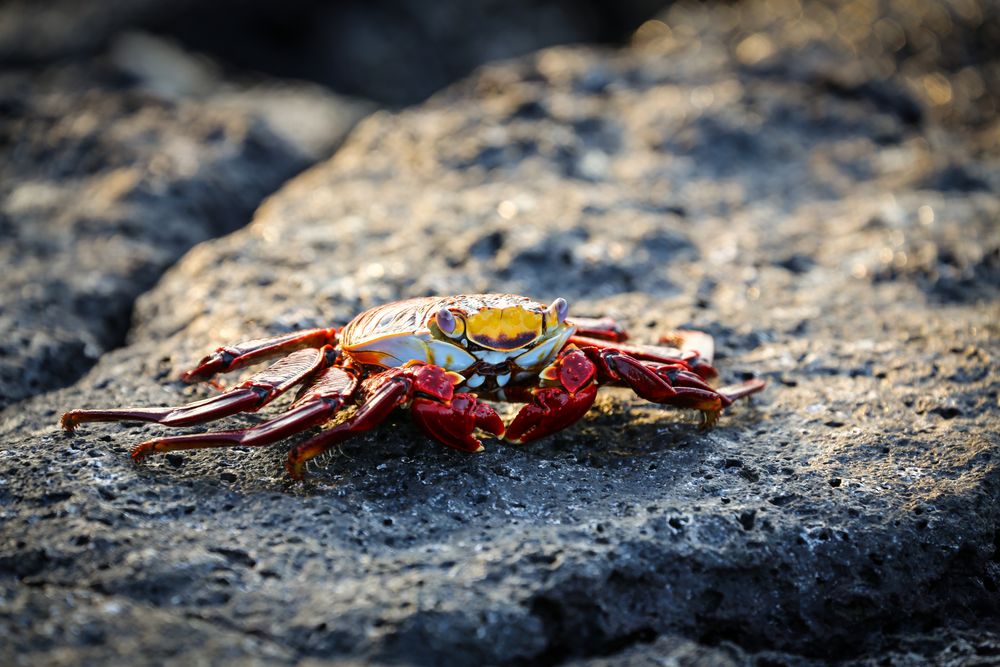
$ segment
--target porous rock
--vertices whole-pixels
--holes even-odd
[[[203,655],[273,664],[351,659],[422,664],[547,664],[575,657],[584,663],[799,664],[810,661],[912,664],[963,655],[971,660],[996,650],[998,486],[996,217],[997,152],[971,147],[965,129],[900,77],[858,72],[850,95],[824,75],[838,64],[827,9],[810,5],[794,33],[769,28],[762,2],[736,8],[678,7],[626,52],[560,48],[483,71],[418,108],[368,117],[334,158],[296,178],[260,208],[248,229],[193,249],[138,305],[131,345],[106,355],[78,385],[24,403],[5,415],[0,560],[7,661],[56,661],[80,655],[135,664],[169,656],[188,663]],[[401,415],[347,445],[304,485],[283,477],[284,447],[190,452],[152,459],[139,470],[128,464],[128,448],[163,429],[135,424],[87,426],[69,437],[55,427],[59,411],[80,406],[178,403],[207,395],[173,380],[207,350],[224,342],[335,322],[382,301],[414,294],[507,290],[570,300],[573,313],[619,316],[641,340],[678,325],[714,333],[725,381],[759,375],[770,383],[763,395],[731,407],[715,430],[699,433],[688,416],[644,403],[626,391],[609,391],[581,424],[542,441],[516,448],[489,441],[484,453],[468,456],[430,443]],[[986,188],[936,188],[933,175],[956,160],[976,168]],[[228,419],[212,428],[257,424],[261,415]],[[769,57],[796,67],[765,67]]]
[[[5,158],[0,162],[0,266],[0,290],[5,296],[0,315],[0,407],[77,379],[105,350],[123,344],[135,298],[154,284],[161,273],[194,244],[245,225],[258,202],[292,175],[329,152],[365,108],[310,86],[268,83],[234,85],[220,78],[214,68],[168,44],[136,34],[121,39],[110,57],[38,71],[8,71],[0,75],[0,140]],[[290,126],[281,119],[304,114],[315,122]]]

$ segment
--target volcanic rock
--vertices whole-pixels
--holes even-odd
[[[250,227],[192,249],[137,305],[129,345],[106,354],[79,383],[8,408],[2,423],[0,567],[4,663],[135,664],[175,661],[337,664],[338,660],[416,664],[659,664],[795,664],[825,662],[910,664],[996,657],[1000,478],[998,474],[998,150],[984,139],[997,128],[993,93],[944,61],[892,50],[896,33],[938,40],[938,55],[966,48],[948,42],[976,33],[965,12],[886,14],[880,4],[853,3],[841,13],[810,3],[785,23],[764,0],[732,6],[679,5],[642,29],[630,49],[558,48],[485,69],[412,110],[370,115],[332,158],[299,175],[259,208]],[[281,468],[287,447],[200,450],[152,458],[139,469],[129,464],[129,448],[165,430],[148,424],[86,425],[70,436],[57,429],[58,413],[73,407],[178,404],[211,394],[175,380],[204,353],[223,343],[345,321],[365,307],[411,295],[488,291],[568,298],[573,314],[617,316],[642,341],[679,326],[713,333],[724,382],[764,377],[765,393],[731,407],[712,431],[699,432],[691,415],[645,403],[626,390],[608,390],[582,423],[544,440],[516,447],[489,440],[483,454],[467,455],[431,443],[401,415],[350,441],[305,483],[289,482]],[[259,423],[266,415],[247,415],[204,428],[232,428]],[[954,187],[956,167],[975,177],[976,187]],[[984,27],[984,5],[965,3]],[[860,53],[859,66],[847,71],[847,53]]]
[[[237,85],[226,82],[208,65],[154,39],[133,34],[121,40],[111,58],[35,71],[10,71],[0,74],[0,138],[6,158],[0,162],[0,265],[0,289],[6,297],[0,316],[0,407],[77,379],[104,351],[123,344],[135,298],[154,284],[162,272],[196,243],[245,225],[258,202],[293,174],[329,153],[364,110],[364,105],[336,97],[313,86],[267,83]],[[311,122],[290,125],[288,121],[304,114]],[[139,51],[148,55],[145,62],[134,55]]]

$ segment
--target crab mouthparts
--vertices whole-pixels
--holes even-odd
[[[510,360],[499,364],[491,364],[484,362],[479,362],[470,369],[473,373],[485,376],[498,376],[511,373],[513,369]]]

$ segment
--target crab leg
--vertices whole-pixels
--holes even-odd
[[[354,393],[358,384],[355,376],[344,368],[334,366],[323,371],[309,384],[304,387],[291,409],[275,418],[250,428],[227,431],[190,434],[157,438],[144,442],[134,448],[131,454],[134,461],[139,462],[151,454],[187,449],[235,446],[264,446],[305,430],[331,419]]]
[[[736,385],[728,385],[717,390],[721,394],[727,398],[731,403],[735,401],[758,392],[765,388],[767,382],[757,379],[752,379]]]
[[[310,460],[326,452],[334,446],[358,433],[372,428],[386,419],[393,409],[405,402],[408,390],[405,382],[391,382],[384,385],[362,405],[350,419],[294,447],[290,450],[286,464],[287,471],[293,479],[302,479],[304,465]]]
[[[643,362],[620,350],[606,349],[600,350],[587,350],[597,366],[603,384],[625,384],[647,401],[700,410],[702,414],[702,427],[708,427],[715,423],[724,408],[732,404],[734,400],[759,391],[764,387],[764,381],[754,380],[720,391],[709,386],[700,375],[689,371],[677,364],[652,365]]]
[[[72,432],[78,424],[86,422],[131,421],[154,422],[169,426],[182,426],[206,422],[241,412],[256,411],[319,369],[329,365],[336,356],[333,347],[326,346],[321,349],[299,350],[222,394],[179,407],[156,407],[146,408],[134,407],[90,410],[80,409],[67,412],[61,417],[61,425],[66,430]]]
[[[708,363],[713,363],[715,347],[714,338],[708,333],[696,330],[675,330],[660,335],[658,340],[659,344],[679,349],[684,353],[696,352],[698,356]]]
[[[729,401],[724,407],[741,398],[745,397],[763,389],[766,383],[761,380],[749,380],[736,385],[731,385],[718,389],[711,386],[700,376],[682,368],[662,366],[654,370],[659,375],[666,378],[675,388],[692,388],[719,394]]]
[[[182,373],[181,379],[188,383],[208,380],[218,373],[224,373],[305,348],[320,348],[326,345],[336,345],[338,328],[318,328],[289,333],[267,338],[242,342],[231,346],[224,346],[203,358],[195,368]]]
[[[568,342],[583,348],[621,352],[637,360],[668,364],[681,362],[706,380],[711,380],[718,376],[718,371],[710,364],[714,353],[714,344],[710,335],[701,332],[691,331],[680,331],[661,338],[661,341],[679,345],[678,347],[653,345],[623,345],[618,343],[577,335],[572,336]]]
[[[289,453],[286,468],[292,478],[301,479],[307,462],[354,435],[372,428],[383,422],[395,408],[410,402],[414,419],[430,435],[445,444],[462,450],[474,452],[482,449],[481,444],[471,434],[474,428],[479,427],[497,434],[503,434],[503,424],[498,415],[486,404],[480,404],[472,394],[454,394],[454,385],[463,381],[461,377],[430,364],[417,364],[387,370],[363,381],[361,391],[366,399],[350,419],[294,447]]]
[[[615,342],[622,342],[628,339],[628,334],[622,325],[612,318],[608,317],[598,318],[577,317],[573,316],[571,322],[576,328],[576,334],[583,337],[610,341]]]

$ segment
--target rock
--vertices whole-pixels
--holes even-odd
[[[164,20],[169,14],[190,12],[195,2],[184,0],[166,3],[161,0],[104,0],[82,3],[72,0],[52,0],[43,4],[29,0],[12,0],[0,6],[0,62],[7,64],[22,64],[54,61],[72,56],[93,55],[105,48],[115,34],[127,28]]]
[[[340,99],[307,85],[267,84],[233,86],[204,66],[202,91],[178,90],[167,96],[161,83],[187,63],[184,54],[163,44],[158,72],[132,58],[129,81],[113,63],[100,61],[51,69],[42,74],[9,71],[0,77],[0,105],[4,110],[0,128],[6,158],[2,161],[0,225],[5,241],[0,248],[0,289],[12,298],[0,312],[0,406],[77,379],[105,351],[122,343],[135,297],[153,285],[161,273],[193,244],[244,225],[258,202],[293,174],[330,151],[364,109],[363,105]],[[270,119],[285,113],[308,115],[315,121],[291,129]],[[267,97],[267,112],[254,100]],[[199,71],[200,61],[186,70]]]
[[[642,30],[632,49],[560,48],[484,70],[417,108],[367,117],[332,159],[302,173],[261,206],[249,228],[195,248],[138,302],[129,346],[107,353],[77,385],[21,403],[4,414],[0,559],[7,661],[55,662],[61,655],[125,661],[248,659],[277,664],[347,660],[409,664],[647,663],[662,659],[708,664],[915,663],[995,654],[998,571],[997,283],[991,282],[998,210],[997,151],[972,144],[957,111],[937,107],[915,119],[893,95],[846,94],[828,81],[839,60],[823,6],[809,5],[794,31],[764,23],[766,3],[679,7]],[[546,299],[566,295],[574,313],[621,317],[640,340],[681,325],[715,334],[724,381],[763,376],[770,386],[757,400],[733,406],[714,430],[701,434],[689,416],[647,404],[625,391],[608,391],[580,425],[523,448],[489,442],[483,454],[468,456],[430,443],[401,415],[349,443],[304,485],[287,481],[281,468],[286,448],[201,450],[130,466],[128,448],[164,430],[147,424],[88,425],[72,436],[57,432],[57,414],[70,407],[183,403],[209,394],[173,380],[209,349],[225,342],[343,321],[365,307],[406,295],[506,289]],[[944,157],[974,167],[989,188],[928,190]],[[961,299],[937,292],[947,265],[956,267]],[[851,84],[865,91],[883,84],[863,67]],[[257,424],[263,415],[226,419],[211,429]],[[764,68],[768,57],[792,62],[795,68]],[[861,63],[877,71],[882,51]]]
[[[42,6],[30,0],[13,0],[0,6],[0,62],[29,63],[97,53],[109,45],[123,30],[142,30],[182,41],[186,48],[214,57],[241,70],[262,72],[286,79],[312,80],[338,91],[392,105],[414,104],[488,61],[513,57],[553,44],[575,42],[619,42],[662,7],[663,0],[620,0],[614,3],[555,0],[479,0],[445,4],[426,0],[385,0],[363,3],[319,3],[312,0],[286,0],[280,4],[263,0],[220,0],[209,3],[155,0],[92,0],[84,4],[73,0],[51,0]]]
[[[662,0],[626,0],[614,3],[594,1],[470,0],[459,3],[443,3],[424,0],[381,0],[369,3],[319,3],[295,0],[277,5],[268,2],[204,4],[194,12],[180,12],[155,27],[194,48],[243,67],[279,76],[312,79],[339,91],[395,106],[417,103],[486,62],[521,55],[546,46],[574,42],[618,42],[661,7]]]
[[[659,638],[647,644],[640,637],[640,643],[630,647],[624,651],[606,656],[575,660],[568,663],[574,667],[657,667],[663,665],[689,665],[693,667],[734,667],[747,663],[747,655],[734,646],[708,648],[690,640],[675,636]]]

